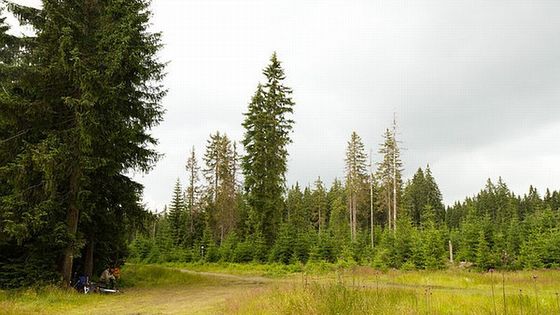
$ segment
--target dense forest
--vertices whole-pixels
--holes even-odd
[[[241,123],[245,131],[243,139],[231,140],[223,130],[212,133],[204,149],[191,151],[185,162],[186,183],[176,182],[169,205],[160,213],[152,213],[141,204],[142,186],[131,178],[131,170],[146,172],[158,161],[157,142],[149,130],[161,122],[164,112],[160,102],[167,92],[161,84],[165,64],[156,57],[161,46],[160,34],[149,32],[149,0],[109,1],[44,1],[41,10],[0,1],[0,10],[8,8],[34,34],[14,37],[4,17],[0,21],[0,287],[19,287],[42,281],[69,284],[74,272],[95,275],[108,264],[117,264],[126,258],[146,262],[252,262],[305,263],[311,261],[370,265],[380,268],[424,269],[445,268],[452,261],[483,270],[491,268],[548,268],[560,266],[560,192],[547,190],[542,197],[532,186],[524,196],[515,195],[502,180],[489,181],[477,195],[446,207],[429,165],[418,169],[411,179],[404,179],[396,121],[387,124],[379,150],[380,161],[372,161],[359,134],[349,131],[344,174],[329,185],[318,177],[312,186],[286,185],[288,149],[294,124],[292,90],[284,84],[285,73],[275,53],[263,71],[264,79],[255,89]]]
[[[131,246],[132,259],[146,262],[192,261],[215,262],[250,262],[305,263],[309,261],[351,264],[367,264],[378,268],[433,269],[445,268],[451,261],[462,266],[486,270],[493,268],[519,269],[524,268],[560,267],[560,192],[548,190],[542,198],[532,186],[524,196],[515,195],[499,177],[495,183],[488,179],[485,187],[476,195],[448,207],[443,204],[441,193],[429,166],[418,168],[411,179],[403,180],[396,120],[383,133],[384,141],[377,151],[382,158],[374,164],[365,152],[365,145],[357,133],[351,132],[346,148],[345,175],[328,186],[318,177],[313,185],[304,187],[297,184],[285,189],[286,145],[290,143],[289,133],[294,123],[290,118],[294,104],[290,97],[291,89],[283,85],[284,74],[278,58],[274,54],[264,71],[265,83],[259,84],[244,116],[245,135],[241,142],[247,153],[240,155],[235,141],[222,132],[216,132],[210,135],[200,161],[193,147],[186,161],[186,188],[178,179],[171,194],[172,200],[163,212],[148,218],[144,223],[145,230],[137,232]]]
[[[154,148],[157,141],[150,134],[150,128],[162,121],[163,111],[160,102],[166,91],[159,83],[163,76],[164,65],[156,56],[161,45],[159,34],[148,32],[150,14],[148,0],[118,1],[56,1],[44,0],[40,9],[0,1],[0,11],[10,10],[29,31],[29,35],[14,36],[4,16],[0,21],[0,287],[18,287],[45,281],[55,281],[68,285],[74,273],[99,274],[106,264],[115,263],[126,255],[128,242],[134,230],[149,214],[141,205],[142,185],[132,180],[129,174],[131,170],[148,171],[160,157]]]

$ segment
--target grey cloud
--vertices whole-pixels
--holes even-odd
[[[319,174],[327,182],[343,175],[344,148],[351,131],[356,130],[363,138],[367,148],[377,149],[383,130],[390,125],[393,112],[397,111],[403,144],[408,149],[403,152],[407,176],[429,161],[448,203],[476,192],[488,177],[502,175],[516,191],[524,191],[528,185],[558,185],[546,174],[558,174],[560,167],[549,161],[560,157],[546,132],[556,132],[560,117],[560,1],[283,1],[182,1],[154,0],[154,30],[161,30],[166,46],[161,55],[162,59],[170,61],[166,83],[171,92],[163,103],[167,109],[166,121],[153,131],[161,141],[159,148],[166,156],[151,174],[139,178],[146,186],[145,196],[152,206],[160,208],[168,201],[174,180],[178,176],[184,179],[184,157],[193,144],[201,154],[207,135],[217,130],[225,131],[236,140],[241,140],[243,113],[272,51],[277,51],[286,68],[287,82],[294,90],[296,124],[290,151],[288,182],[312,183]],[[537,161],[548,171],[528,172]],[[515,146],[527,147],[531,150],[514,151]]]

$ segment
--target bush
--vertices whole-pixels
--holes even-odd
[[[238,263],[249,262],[253,260],[253,254],[254,250],[250,241],[245,241],[238,244],[233,253],[233,261]]]

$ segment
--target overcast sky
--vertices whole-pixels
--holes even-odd
[[[354,130],[362,137],[367,148],[376,152],[384,129],[390,126],[392,115],[396,111],[402,143],[405,178],[409,178],[416,169],[429,163],[447,204],[474,194],[484,186],[486,179],[501,176],[515,193],[525,193],[531,183],[542,191],[547,187],[560,189],[560,8],[560,1],[515,0],[499,1],[426,1],[420,0],[355,1],[276,1],[154,0],[153,5],[153,29],[162,32],[165,46],[161,53],[162,60],[169,62],[165,84],[170,90],[163,103],[167,111],[164,122],[152,131],[160,141],[158,150],[165,155],[149,175],[135,174],[136,179],[145,184],[144,200],[151,208],[160,210],[169,201],[176,177],[186,181],[185,160],[191,147],[202,153],[208,135],[216,131],[226,132],[233,140],[242,140],[242,116],[272,53],[276,51],[285,68],[287,85],[293,88],[295,126],[290,147],[288,182],[306,185],[320,175],[329,185],[334,178],[343,176],[344,152],[350,133]],[[381,158],[375,152],[374,162]]]

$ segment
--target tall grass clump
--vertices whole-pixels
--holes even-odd
[[[80,294],[76,291],[63,289],[55,286],[42,287],[14,290],[0,291],[0,314],[16,314],[20,315],[23,314],[62,313],[70,310],[77,309],[89,304],[96,303],[102,299],[102,296],[95,294],[88,295]]]
[[[227,303],[226,313],[241,314],[366,314],[391,314],[406,313],[414,310],[417,304],[414,290],[398,289],[386,289],[378,291],[367,289],[358,289],[335,283],[322,284],[318,283],[312,283],[305,286],[299,286],[288,288],[282,288],[278,287],[252,298],[242,299],[238,302]]]
[[[187,285],[210,284],[216,281],[205,276],[189,273],[181,272],[180,270],[168,268],[160,266],[150,265],[144,265],[128,264],[123,269],[122,276],[120,280],[121,287],[159,287],[166,286]]]
[[[226,262],[210,263],[199,262],[181,263],[173,262],[175,263],[165,263],[160,265],[173,268],[184,269],[200,272],[225,273],[229,274],[255,276],[263,276],[273,278],[279,278],[304,271],[305,265],[301,264],[284,264],[274,263],[266,264],[253,262],[247,263],[230,263]]]
[[[314,282],[303,281],[289,285],[279,286],[264,290],[250,292],[227,303],[225,312],[233,314],[506,314],[529,314],[533,315],[548,314],[560,314],[560,298],[554,290],[539,290],[536,295],[530,288],[531,277],[520,277],[514,273],[509,276],[529,287],[527,291],[519,290],[517,286],[508,285],[505,275],[502,281],[502,295],[499,301],[494,291],[492,274],[472,274],[471,286],[464,287],[463,282],[467,274],[457,274],[454,286],[451,281],[452,275],[443,272],[431,278],[429,274],[419,273],[395,274],[388,273],[380,275],[379,283],[372,282],[369,275],[364,279],[355,282],[320,279]],[[417,281],[402,282],[403,278]],[[401,276],[398,282],[394,281],[397,276]],[[425,282],[436,284],[431,285]]]

